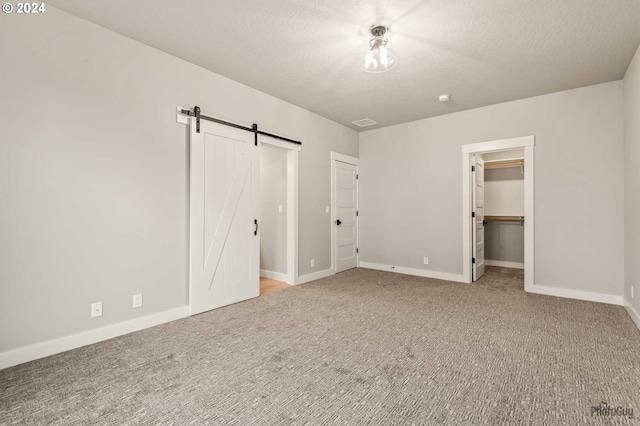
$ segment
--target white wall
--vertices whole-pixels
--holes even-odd
[[[287,274],[287,154],[285,150],[262,145],[260,149],[260,185],[261,189],[260,228],[260,269],[283,274]]]
[[[300,275],[330,268],[330,219],[324,208],[330,204],[330,150],[358,156],[358,133],[324,118],[48,6],[46,14],[26,16],[0,15],[0,97],[3,107],[0,122],[0,352],[176,308],[187,304],[188,248],[188,127],[176,123],[176,106],[199,105],[204,113],[244,124],[258,123],[262,129],[301,140],[299,192]],[[104,302],[104,317],[90,319],[90,303],[100,301]],[[136,293],[144,293],[144,308],[132,310],[131,297]],[[311,257],[317,262],[313,271],[308,267]]]
[[[485,173],[485,206],[484,213],[488,216],[524,216],[524,177],[522,170],[519,166],[517,167],[493,168],[486,168]]]
[[[636,311],[640,313],[640,225],[638,221],[640,217],[640,52],[640,48],[636,53],[626,73],[623,81],[624,87],[624,159],[625,179],[624,184],[625,206],[624,224],[625,232],[625,277],[624,296],[627,302],[634,307]],[[631,297],[631,286],[634,286],[634,298]]]
[[[622,294],[623,264],[623,122],[622,81],[616,81],[432,118],[360,133],[360,212],[360,261],[462,274],[462,198],[461,145],[535,134],[535,280],[538,285],[617,295]],[[423,256],[429,256],[429,266],[422,263]]]

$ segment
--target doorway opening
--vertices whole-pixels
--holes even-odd
[[[473,280],[502,287],[524,289],[524,165],[524,149],[478,154],[473,154],[472,164],[473,184],[472,206],[476,221],[473,231],[474,252],[472,256]]]
[[[480,282],[486,272],[489,276],[483,281],[509,281],[516,284],[524,276],[524,291],[532,291],[534,280],[534,212],[533,199],[534,165],[534,136],[524,137],[463,145],[463,274],[467,282]]]
[[[297,238],[297,197],[298,149],[287,144],[283,144],[275,139],[264,136],[260,140],[260,278],[260,295],[285,289],[294,284],[297,273],[297,251],[295,245]]]

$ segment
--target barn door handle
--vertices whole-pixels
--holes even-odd
[[[258,220],[256,219],[254,219],[254,223],[255,227],[254,234],[255,235],[257,236],[258,232]]]
[[[342,222],[342,221],[338,219],[337,221],[336,219],[336,225],[340,226]]]

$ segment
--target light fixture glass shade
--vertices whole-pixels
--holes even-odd
[[[372,33],[375,37],[370,40],[370,48],[361,65],[362,70],[371,73],[378,73],[387,71],[395,67],[397,63],[397,59],[389,49],[388,46],[388,40],[383,36],[387,29],[383,27],[373,27]]]
[[[379,48],[373,48],[369,51],[361,65],[362,70],[371,73],[378,73],[387,71],[393,68],[397,63],[396,57],[390,54],[388,50],[384,45]]]

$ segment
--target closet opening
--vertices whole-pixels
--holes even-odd
[[[512,288],[530,292],[534,290],[534,200],[533,196],[534,180],[534,136],[527,136],[517,138],[462,145],[463,187],[463,275],[467,283],[475,283],[491,287]]]
[[[480,247],[472,261],[474,269],[473,281],[523,290],[524,286],[524,223],[525,219],[524,206],[524,170],[525,166],[524,149],[519,149],[483,154],[475,154],[475,168],[474,203],[477,218],[474,240]]]
[[[297,203],[297,165],[298,149],[291,149],[263,136],[260,146],[260,217],[259,221],[260,245],[260,296],[287,288],[295,284],[296,268],[296,252],[294,243],[296,239]]]

